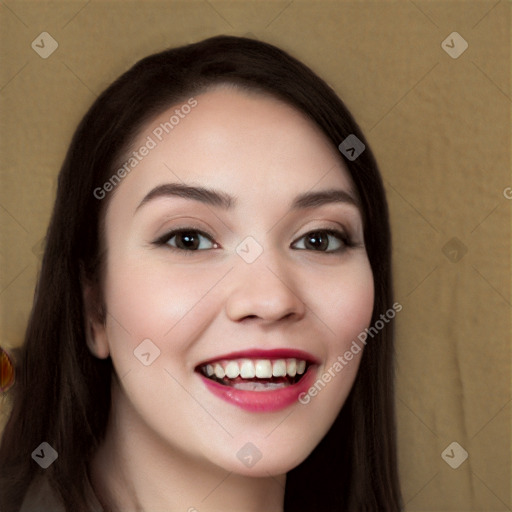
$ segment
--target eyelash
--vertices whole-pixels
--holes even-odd
[[[155,246],[167,246],[167,248],[175,252],[187,253],[189,254],[213,249],[202,249],[188,250],[175,247],[168,245],[168,242],[177,235],[187,233],[198,234],[208,239],[213,244],[215,244],[211,235],[203,230],[190,227],[181,228],[175,229],[163,235],[153,242]],[[310,230],[292,243],[294,244],[308,236],[320,233],[336,237],[342,244],[342,247],[334,250],[325,251],[309,249],[298,249],[294,248],[294,250],[307,250],[311,252],[317,252],[327,254],[338,254],[343,252],[347,249],[355,246],[356,245],[348,234],[334,229],[323,229]]]

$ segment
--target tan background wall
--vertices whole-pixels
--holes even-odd
[[[399,457],[403,492],[408,511],[511,511],[510,395],[510,210],[511,206],[510,145],[511,100],[510,77],[510,4],[506,1],[268,1],[108,2],[104,1],[30,2],[9,0],[0,6],[1,62],[0,80],[1,136],[0,185],[0,344],[7,349],[20,344],[30,308],[43,239],[55,193],[56,175],[75,126],[97,95],[115,78],[138,59],[152,52],[219,34],[249,35],[275,44],[297,56],[327,80],[340,93],[368,137],[383,171],[392,215],[396,295],[404,310],[397,315]],[[59,43],[56,51],[44,60],[30,46],[42,32],[47,32]],[[441,44],[455,30],[469,45],[458,58],[451,58]],[[460,448],[440,454],[455,440],[470,454],[467,460],[454,470],[444,460],[458,461]],[[462,41],[447,39],[451,52],[460,52]]]

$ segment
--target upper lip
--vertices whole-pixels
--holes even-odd
[[[223,360],[244,359],[242,358],[253,359],[281,359],[292,358],[304,360],[309,363],[318,364],[319,362],[317,358],[308,352],[296,349],[280,348],[267,350],[261,349],[253,349],[233,352],[216,356],[200,362],[195,368],[199,368],[208,364]]]

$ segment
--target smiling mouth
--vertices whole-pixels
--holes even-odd
[[[198,366],[197,371],[209,379],[222,385],[245,391],[266,391],[284,388],[297,384],[304,376],[312,363],[306,360],[294,358],[260,359],[240,358],[242,359],[220,360]]]

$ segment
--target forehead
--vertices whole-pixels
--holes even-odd
[[[243,200],[267,200],[271,197],[277,202],[286,200],[311,189],[335,187],[354,193],[353,187],[340,154],[321,130],[302,113],[278,99],[259,93],[247,92],[231,87],[219,87],[194,97],[191,101],[187,98],[155,117],[142,128],[123,160],[134,162],[133,150],[138,152],[137,163],[123,180],[116,194],[133,203],[156,185],[172,182],[203,185],[223,190]],[[138,151],[145,146],[150,147],[149,151]]]

